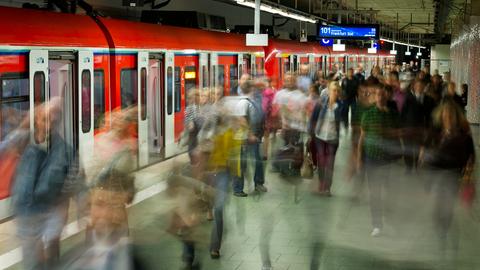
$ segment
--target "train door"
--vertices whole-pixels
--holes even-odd
[[[49,70],[49,86],[47,94],[48,100],[52,100],[54,98],[58,98],[61,103],[62,109],[60,114],[58,124],[55,128],[57,133],[70,145],[75,149],[77,149],[77,136],[74,135],[75,127],[74,122],[76,124],[74,112],[74,84],[73,76],[74,68],[73,66],[75,58],[73,53],[65,53],[61,54],[57,53],[50,53],[48,66]],[[70,162],[73,158],[73,156],[69,156]]]
[[[29,87],[30,103],[30,130],[32,135],[31,138],[32,143],[39,144],[43,143],[43,141],[39,141],[35,138],[38,131],[36,126],[34,124],[35,114],[37,114],[37,105],[43,104],[47,99],[46,91],[48,83],[48,51],[44,50],[31,50],[29,56]]]
[[[92,51],[78,51],[78,67],[77,71],[78,75],[77,85],[78,93],[78,129],[78,143],[79,153],[83,161],[88,164],[93,155],[94,140],[93,115],[94,108],[93,105],[93,70],[94,60]]]
[[[210,66],[209,71],[210,69],[210,77],[211,87],[215,88],[219,86],[218,77],[217,78],[218,70],[218,54],[216,53],[211,53],[210,56],[210,60],[209,62]]]
[[[148,132],[149,163],[160,161],[164,156],[165,139],[164,132],[164,99],[164,62],[163,55],[157,54],[150,54],[149,58],[147,90],[147,110]]]
[[[200,84],[200,88],[205,88],[209,87],[209,73],[208,69],[209,67],[209,63],[208,54],[206,53],[200,53],[199,60],[200,69],[199,80]]]
[[[237,59],[236,55],[218,55],[218,81],[221,88],[223,85],[224,92],[224,96],[229,95],[236,92],[237,83],[238,77],[238,70]]]
[[[258,75],[257,71],[256,62],[256,56],[254,55],[249,55],[250,57],[250,61],[249,65],[252,77],[254,77]]]
[[[202,83],[204,87],[208,87],[208,81],[210,81],[213,87],[213,78],[209,76],[209,72],[205,73],[205,70],[208,70],[207,62],[203,57],[196,54],[192,55],[183,55],[179,54],[175,56],[174,79],[174,116],[175,120],[174,134],[175,142],[178,142],[184,129],[185,113],[185,109],[187,105],[194,102],[194,100],[190,100],[189,92],[194,90],[198,84],[197,77],[197,70],[201,70],[202,78],[204,78]],[[215,69],[211,65],[210,70],[213,75]],[[199,69],[199,62],[203,63]],[[216,62],[215,58],[214,62]]]
[[[147,102],[148,75],[149,63],[149,53],[147,52],[139,51],[137,58],[137,77],[137,115],[138,119],[137,123],[138,131],[138,163],[139,167],[143,167],[149,164],[149,153],[148,142],[149,144],[148,133],[149,133],[147,115],[148,117]]]
[[[169,157],[174,155],[176,150],[176,145],[174,139],[175,132],[174,129],[174,124],[173,101],[173,92],[174,82],[173,78],[174,74],[174,56],[173,52],[166,52],[165,55],[165,92],[164,97],[165,97],[163,105],[164,111],[164,120],[165,148],[165,157]]]

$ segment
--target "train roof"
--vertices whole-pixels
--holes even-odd
[[[2,29],[0,36],[0,45],[17,46],[42,46],[65,47],[93,47],[108,48],[108,44],[103,33],[91,17],[84,15],[77,15],[37,10],[4,7],[0,7],[0,25]]]
[[[235,34],[231,34],[220,32],[170,26],[166,26],[113,19],[102,19],[101,20],[108,30],[112,38],[116,48],[141,48],[145,49],[166,48],[176,50],[186,50],[190,49],[216,51],[233,52],[263,52],[263,48],[254,46],[252,47],[246,45],[245,35]]]

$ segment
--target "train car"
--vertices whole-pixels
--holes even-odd
[[[282,85],[282,77],[285,72],[298,70],[300,64],[309,64],[312,72],[319,69],[325,72],[330,69],[332,63],[341,63],[343,68],[356,62],[349,62],[353,48],[339,55],[316,43],[307,43],[270,39],[267,47],[246,47],[244,35],[158,25],[95,17],[16,8],[0,7],[2,31],[0,42],[0,143],[24,119],[30,119],[29,130],[32,135],[36,132],[33,122],[36,105],[46,103],[57,96],[63,100],[62,122],[58,129],[60,133],[78,152],[82,161],[87,165],[93,155],[96,143],[95,134],[114,126],[108,114],[116,109],[137,106],[138,110],[136,125],[137,151],[137,166],[142,167],[173,156],[184,151],[178,144],[183,128],[185,107],[188,102],[186,93],[193,88],[221,87],[226,96],[236,91],[238,77],[245,73],[256,75],[265,73],[273,79],[273,84],[279,89]],[[9,191],[0,192],[0,219],[8,216]],[[357,63],[379,57],[364,55],[357,58]]]

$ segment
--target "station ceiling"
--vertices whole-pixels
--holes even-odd
[[[447,34],[451,32],[451,20],[456,16],[462,13],[466,9],[465,4],[470,2],[480,0],[269,0],[271,2],[326,18],[336,17],[336,11],[342,11],[342,23],[348,14],[351,23],[353,17],[358,24],[359,21],[365,23],[369,20],[379,23],[386,26],[390,29],[398,29],[403,33],[438,34]],[[397,27],[397,13],[398,15],[398,28]],[[359,20],[361,14],[363,18]]]

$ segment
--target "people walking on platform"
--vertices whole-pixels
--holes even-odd
[[[309,65],[305,64],[301,64],[299,69],[299,73],[297,77],[297,85],[298,89],[302,91],[306,94],[308,94],[310,87],[312,83],[312,80],[310,76]]]
[[[354,76],[354,72],[353,68],[349,68],[347,72],[347,76],[341,82],[341,86],[342,90],[340,98],[343,100],[342,117],[342,121],[346,129],[349,125],[349,115],[350,109],[354,104],[359,84],[358,80]]]
[[[307,96],[301,91],[296,88],[296,76],[291,73],[284,75],[284,89],[280,90],[276,95],[273,103],[280,115],[282,123],[282,135],[285,148],[279,149],[274,166],[284,171],[280,172],[289,175],[300,175],[300,169],[303,157],[303,141],[302,136],[306,130],[306,116]],[[275,165],[280,160],[291,162],[291,164]],[[287,153],[291,157],[279,157],[278,155],[282,155]]]
[[[436,74],[431,77],[431,80],[428,86],[428,88],[425,94],[431,97],[434,101],[437,106],[438,104],[442,98],[442,91],[443,91],[442,87],[443,83],[442,79],[440,75]]]
[[[431,126],[432,120],[432,112],[435,106],[435,101],[424,92],[426,85],[424,81],[420,79],[416,79],[413,84],[413,89],[407,93],[407,97],[405,102],[404,109],[401,114],[402,132],[402,136],[404,147],[404,157],[407,173],[411,173],[416,171],[418,164],[417,165],[419,151],[424,141],[426,134]]]
[[[337,81],[329,83],[329,96],[321,100],[315,107],[311,116],[309,129],[310,136],[310,140],[314,140],[317,157],[317,163],[319,182],[317,192],[322,195],[331,196],[331,189],[336,152],[338,148],[340,134],[339,130],[342,119],[343,101],[340,100],[341,88]]]
[[[268,191],[264,185],[265,181],[263,166],[263,159],[260,154],[260,145],[264,131],[264,114],[262,108],[262,104],[255,100],[255,91],[254,86],[251,81],[244,83],[245,87],[243,90],[244,95],[239,97],[235,106],[235,110],[234,114],[239,122],[241,134],[237,134],[243,142],[241,150],[241,174],[235,177],[233,185],[234,195],[240,197],[246,197],[247,195],[244,191],[244,181],[245,173],[248,157],[251,155],[255,165],[254,180],[256,191],[264,192]]]
[[[420,156],[420,160],[429,174],[429,178],[434,196],[434,202],[433,217],[436,228],[436,232],[439,238],[441,251],[445,252],[447,245],[447,236],[453,220],[455,206],[459,192],[459,188],[463,181],[471,181],[473,168],[475,160],[475,151],[470,127],[460,107],[452,99],[445,99],[434,111],[434,129],[429,134],[426,141],[426,145],[422,150]]]
[[[265,161],[268,157],[269,151],[271,147],[275,141],[271,140],[270,136],[274,137],[271,139],[275,139],[276,132],[280,127],[280,120],[274,111],[273,102],[277,91],[273,88],[271,79],[265,77],[265,88],[262,93],[262,109],[264,113],[265,119],[265,130],[263,138],[264,139],[263,144],[263,157]]]
[[[389,197],[389,183],[392,179],[390,165],[392,161],[396,159],[395,152],[391,150],[397,148],[399,139],[398,128],[398,115],[387,106],[387,93],[382,85],[372,85],[375,96],[375,105],[363,114],[361,121],[361,131],[359,141],[359,153],[363,153],[358,156],[357,165],[358,169],[365,165],[365,169],[368,183],[373,230],[371,236],[379,236],[382,232],[385,213],[391,213]]]

